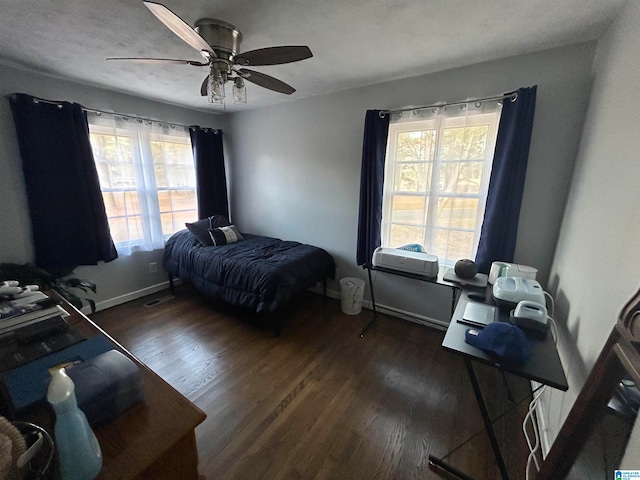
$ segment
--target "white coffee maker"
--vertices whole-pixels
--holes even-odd
[[[488,279],[489,284],[494,284],[497,278],[502,277],[518,277],[528,279],[535,280],[537,275],[537,270],[535,267],[505,262],[496,261],[492,263]]]

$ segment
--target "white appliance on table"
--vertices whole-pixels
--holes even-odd
[[[390,269],[417,275],[434,277],[438,275],[439,264],[437,256],[425,253],[385,247],[378,247],[374,252],[372,262],[374,267]]]

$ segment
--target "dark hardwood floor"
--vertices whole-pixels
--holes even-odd
[[[208,417],[196,430],[201,472],[208,480],[243,479],[422,479],[443,478],[428,468],[428,453],[443,456],[473,435],[481,432],[448,458],[453,465],[478,479],[500,478],[463,362],[440,347],[444,333],[384,314],[363,339],[358,334],[371,313],[368,309],[358,316],[342,315],[338,301],[307,292],[300,295],[283,314],[284,328],[279,338],[254,315],[217,305],[188,286],[177,286],[174,299],[149,307],[143,305],[150,300],[168,295],[167,291],[96,313],[90,317],[143,362],[202,409]],[[512,478],[523,478],[527,452],[520,425],[524,407],[517,407],[497,422]],[[490,409],[493,416],[510,407],[505,398],[502,376],[493,368],[478,366],[478,376],[492,400]],[[524,398],[529,390],[526,380],[508,377],[516,398]]]

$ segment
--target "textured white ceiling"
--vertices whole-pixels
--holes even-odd
[[[404,78],[470,64],[598,38],[621,8],[625,0],[242,0],[161,0],[163,4],[191,25],[201,17],[217,18],[235,25],[244,35],[241,51],[280,45],[308,45],[314,54],[313,58],[292,64],[254,68],[294,86],[298,90],[289,97],[248,83],[248,105],[239,107],[227,104],[226,111],[248,109],[400,78]],[[188,66],[107,62],[105,57],[150,57],[177,58],[200,61],[200,55],[159,22],[139,0],[0,0],[0,63],[28,68],[50,75],[191,108],[221,110],[208,104],[198,91],[207,72],[205,68]]]

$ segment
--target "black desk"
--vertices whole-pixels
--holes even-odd
[[[475,287],[466,283],[461,279],[454,281],[446,280],[445,275],[453,268],[440,265],[437,276],[424,276],[401,271],[370,265],[372,266],[364,265],[368,272],[368,276],[370,292],[373,314],[371,319],[362,330],[360,336],[363,337],[365,333],[373,324],[377,319],[377,309],[374,292],[372,277],[371,271],[381,272],[443,286],[451,288],[452,293],[451,313],[453,317],[457,298],[457,292],[462,289],[476,290],[482,292],[486,289],[486,284],[487,276],[479,273],[475,282],[483,285],[480,287]]]
[[[451,352],[462,355],[465,363],[492,447],[499,468],[503,479],[507,480],[509,477],[493,426],[473,365],[474,361],[494,366],[503,371],[564,391],[568,390],[568,385],[556,346],[550,332],[544,340],[529,337],[532,345],[531,356],[524,364],[518,365],[498,362],[484,351],[465,342],[465,332],[470,326],[456,321],[461,319],[467,302],[471,301],[468,297],[469,291],[463,290],[442,343],[442,347]],[[471,478],[434,455],[429,455],[429,464],[465,480]],[[509,315],[508,311],[500,310],[498,321],[508,321]],[[489,289],[487,289],[487,303],[493,304]]]

